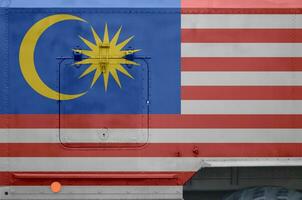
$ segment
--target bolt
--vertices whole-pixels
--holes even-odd
[[[176,157],[181,157],[181,152],[176,152]]]
[[[193,150],[192,150],[195,155],[198,155],[199,154],[199,150],[197,146],[194,146]]]

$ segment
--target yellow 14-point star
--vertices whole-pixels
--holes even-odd
[[[86,39],[80,36],[80,39],[88,46],[90,50],[72,50],[85,55],[89,57],[74,64],[89,64],[89,67],[81,74],[79,78],[82,78],[90,73],[94,72],[94,76],[91,83],[91,87],[94,85],[101,75],[103,74],[105,91],[107,91],[108,85],[109,76],[110,74],[121,89],[121,85],[117,71],[118,71],[127,76],[133,78],[131,74],[124,68],[123,64],[135,65],[138,66],[139,64],[135,62],[126,59],[125,56],[132,54],[141,50],[137,49],[138,50],[122,50],[129,42],[133,37],[133,36],[129,38],[118,44],[117,43],[122,29],[121,26],[110,41],[109,37],[108,28],[106,23],[105,27],[103,40],[101,40],[95,30],[91,27],[92,32],[95,42],[93,43]]]

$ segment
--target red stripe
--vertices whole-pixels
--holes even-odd
[[[107,150],[94,148],[90,149],[81,149],[77,148],[71,149],[65,148],[59,143],[13,143],[3,144],[0,144],[1,153],[0,151],[0,157],[180,157],[178,156],[185,157],[302,157],[302,143],[193,143],[152,143],[148,144],[142,148],[121,149],[115,148],[117,149],[107,148]],[[6,152],[8,148],[10,152]]]
[[[169,114],[151,114],[149,117],[149,127],[152,128],[302,128],[302,115],[191,115]],[[102,128],[106,127],[111,128],[148,128],[148,123],[143,125],[134,123],[141,119],[143,115],[102,115],[78,114],[76,115],[61,115],[61,128]],[[22,114],[18,115],[0,115],[1,119],[0,128],[6,128],[8,127],[4,119],[2,118],[9,119],[9,128],[58,128],[58,115],[44,115],[32,114],[33,115]]]
[[[103,185],[112,186],[119,185],[123,186],[129,185],[136,186],[134,185],[141,186],[148,185],[152,186],[157,185],[161,186],[178,185],[182,185],[194,175],[194,172],[117,172],[91,172],[87,173],[83,172],[45,172],[41,173],[27,172],[0,172],[0,185],[3,186],[13,185],[14,186],[50,186],[51,182],[58,181],[64,186],[94,186]],[[104,176],[109,178],[65,178],[69,174],[76,174],[76,176],[87,176],[96,175],[100,177]],[[36,175],[44,178],[19,178],[15,175],[22,174]],[[175,178],[162,178],[164,174],[165,176],[170,174],[175,175]],[[149,178],[134,178],[137,177],[142,177],[142,175]],[[50,178],[46,178],[48,174]],[[118,175],[121,178],[117,178]],[[53,177],[54,175],[58,178]],[[160,178],[155,178],[158,176]]]
[[[60,124],[60,119],[58,114],[8,114],[6,115],[0,115],[0,118],[2,123],[0,123],[0,128],[51,128],[59,128]]]
[[[0,128],[5,128],[9,127],[12,128],[60,128],[99,128],[103,127],[114,128],[143,128],[147,127],[147,115],[115,114],[72,114],[68,115],[60,114],[60,119],[58,114],[11,114],[7,115],[0,115],[0,119],[3,123],[0,123]]]
[[[302,9],[300,8],[290,8],[292,9],[284,8],[239,8],[235,7],[227,8],[222,8],[207,6],[203,7],[197,8],[182,8],[181,11],[182,14],[300,14],[302,13]]]
[[[182,42],[187,43],[230,43],[297,43],[302,42],[302,29],[182,29],[181,36]]]
[[[247,1],[239,0],[191,0],[181,0],[181,7],[184,8],[302,8],[302,2],[299,0],[275,0],[271,1],[257,0],[249,0]]]
[[[302,100],[302,86],[181,86],[181,98],[185,100]]]
[[[238,57],[226,58],[222,57],[206,58],[191,58],[187,57],[181,59],[181,70],[184,71],[302,71],[302,58],[263,58],[265,57],[255,58],[244,57],[242,58]]]

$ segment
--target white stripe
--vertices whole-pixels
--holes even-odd
[[[58,143],[61,141],[65,143],[75,143],[79,142],[96,143],[143,143],[147,142],[148,138],[148,129],[92,129],[30,129],[0,129],[0,143],[41,143],[45,142],[50,143]],[[105,133],[105,136],[102,134]]]
[[[219,28],[302,28],[302,15],[280,14],[248,14],[249,15],[243,14],[182,14],[181,17],[181,27],[184,28],[214,28],[212,29]]]
[[[145,142],[152,143],[248,143],[302,143],[302,129],[149,129],[149,137],[148,141],[145,140],[137,141],[141,143]],[[10,129],[10,137],[8,138],[2,133],[7,131],[4,129],[0,129],[0,143],[60,143],[60,142],[55,129]],[[70,141],[75,141],[85,143],[101,143],[93,138],[96,138],[92,131],[99,131],[96,129],[64,129],[64,131],[79,133],[74,135],[69,134]],[[138,129],[117,129],[112,129],[113,134],[109,133],[110,137],[117,138],[120,136],[125,138],[133,136],[132,131],[137,133],[137,138],[139,137],[139,133]],[[111,140],[104,143],[116,143],[120,142],[125,143],[121,140],[117,140],[115,141]],[[29,132],[32,134],[24,134],[24,132]],[[139,129],[139,130],[146,131],[148,129]],[[129,139],[124,140],[129,142]]]
[[[302,159],[299,157],[276,158],[264,157],[259,158],[255,157],[248,157],[250,158],[245,157],[229,158],[208,157],[203,159],[205,166],[206,167],[251,167],[256,166],[254,167],[265,166],[275,166],[273,167],[280,166],[302,166]]]
[[[32,199],[77,199],[81,200],[90,199],[133,199],[182,199],[182,194],[183,186],[122,186],[124,185],[118,186],[67,186],[63,185],[62,190],[58,193],[54,194],[51,190],[49,186],[10,186],[9,188],[1,187],[0,186],[0,190],[3,190],[2,195],[6,190],[10,195],[6,196],[3,195],[3,199]]]
[[[57,129],[0,129],[0,135],[1,135],[0,139],[0,143],[41,143],[45,142],[50,143],[56,143],[60,142],[59,137],[59,130]]]
[[[83,172],[92,171],[105,171],[120,172],[127,171],[131,172],[140,171],[186,171],[194,171],[198,170],[202,163],[200,159],[188,158],[180,158],[182,157],[175,158],[171,157],[167,158],[157,157],[2,157],[0,160],[0,171],[22,171],[26,172],[35,171],[79,171]]]
[[[181,85],[186,86],[302,86],[302,72],[181,72]]]
[[[302,43],[181,43],[181,56],[184,57],[302,57]]]
[[[238,166],[302,166],[302,158],[231,158],[195,157],[161,158],[163,157],[149,158],[142,157],[140,158],[129,158],[125,157],[109,158],[72,158],[68,157],[64,158],[36,157],[35,158],[29,157],[16,158],[12,157],[2,157],[0,160],[0,171],[6,171],[37,172],[45,172],[53,171],[57,172],[70,171],[80,171],[85,172],[98,171],[109,172],[142,171],[162,171],[160,172],[168,171],[193,172],[198,170],[202,167]]]
[[[60,133],[61,139],[64,143],[70,143],[84,142],[109,143],[146,143],[148,139],[148,130],[146,129],[60,129]]]
[[[302,114],[302,101],[298,100],[181,100],[181,113],[184,114]]]

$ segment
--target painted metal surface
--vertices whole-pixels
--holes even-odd
[[[77,200],[86,199],[125,199],[167,199],[178,200],[182,199],[182,186],[158,186],[107,186],[103,187],[95,186],[63,186],[62,192],[54,195],[47,186],[16,186],[8,188],[1,188],[1,192],[8,191],[8,195],[2,195],[1,198],[4,199],[62,199],[79,199]]]
[[[296,0],[286,1],[202,1],[130,1],[61,1],[1,1],[0,24],[2,72],[0,76],[1,91],[0,118],[0,182],[3,199],[67,199],[92,199],[96,198],[115,199],[143,198],[148,199],[182,199],[182,185],[197,171],[202,167],[243,166],[301,166],[302,147],[300,130],[302,126],[301,95],[301,27],[302,3]],[[54,181],[60,181],[63,185],[62,193],[53,195],[47,187]]]

